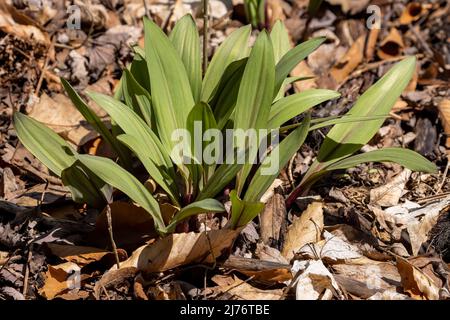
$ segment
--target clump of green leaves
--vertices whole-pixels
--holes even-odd
[[[244,0],[244,7],[247,20],[247,21],[251,23],[254,28],[263,27],[266,21],[266,1],[264,0]]]
[[[315,89],[285,96],[285,89],[289,84],[305,78],[288,76],[293,68],[323,42],[325,38],[314,38],[291,48],[286,29],[280,21],[275,25],[270,34],[262,30],[251,49],[248,44],[251,27],[246,26],[234,31],[219,47],[202,78],[199,34],[192,16],[184,16],[175,26],[168,37],[150,20],[144,18],[145,38],[145,49],[136,48],[136,55],[130,66],[124,71],[120,88],[114,97],[92,92],[87,95],[108,113],[112,120],[112,129],[106,126],[64,78],[62,83],[72,101],[86,120],[111,146],[117,156],[114,160],[97,156],[80,154],[58,135],[42,124],[20,113],[14,114],[14,123],[20,141],[69,188],[75,201],[99,207],[110,201],[112,187],[120,190],[152,216],[157,230],[162,235],[172,232],[180,221],[202,212],[222,212],[225,207],[214,198],[231,184],[236,187],[230,194],[232,209],[230,222],[232,227],[243,226],[257,216],[263,207],[260,199],[289,160],[303,144],[309,131],[326,126],[335,125],[328,135],[314,164],[303,179],[301,186],[309,185],[331,170],[346,168],[367,161],[394,161],[416,170],[434,171],[434,166],[418,154],[405,149],[387,149],[350,157],[373,136],[411,77],[415,62],[414,58],[408,58],[398,64],[362,96],[346,116],[332,119],[311,119],[308,110],[325,101],[339,97],[339,93],[329,90]],[[185,129],[195,135],[195,122],[201,123],[201,134],[212,128],[220,130],[274,129],[288,133],[280,143],[263,155],[255,164],[241,162],[207,163],[197,159],[195,150],[189,154],[192,158],[190,162],[179,161],[180,155],[171,151],[180,146],[171,137],[178,129]],[[162,217],[159,203],[142,182],[135,177],[132,164],[134,157],[138,159],[150,176],[179,210],[167,223]],[[302,123],[281,127],[294,117],[306,112]],[[276,163],[278,169],[268,174],[264,170],[270,163]],[[210,146],[205,145],[191,147],[202,153]]]

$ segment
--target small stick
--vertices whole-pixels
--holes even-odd
[[[108,230],[112,247],[114,254],[118,270],[119,268],[120,270],[120,262],[118,254],[117,249],[113,236],[112,220],[111,213],[111,209],[109,204],[107,204],[106,211],[107,220]]]
[[[146,0],[143,0],[143,2],[145,10],[146,15],[148,19],[151,19],[150,12],[148,7],[147,2]]]
[[[202,0],[203,4],[203,62],[202,66],[203,74],[207,73],[206,72],[207,67],[208,63],[208,22],[209,18],[208,13],[208,0]]]
[[[444,171],[442,176],[442,180],[439,185],[435,193],[435,194],[439,194],[440,190],[441,191],[444,184],[446,180],[450,165],[450,157],[448,154],[447,159],[447,164]]]
[[[32,256],[31,244],[28,250],[27,259],[25,266],[24,278],[22,294],[25,298],[26,300],[27,291],[28,291],[29,273],[29,266]]]

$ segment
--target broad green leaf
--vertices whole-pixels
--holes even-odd
[[[231,226],[234,228],[244,226],[255,218],[264,208],[264,203],[260,202],[253,202],[242,200],[239,197],[235,189],[230,192],[230,199],[232,204],[231,211]]]
[[[21,142],[27,149],[51,171],[60,177],[63,170],[72,166],[76,159],[76,152],[63,138],[41,123],[30,117],[18,112],[14,113],[14,127]]]
[[[152,105],[155,116],[159,136],[166,151],[170,154],[176,144],[172,139],[172,134],[178,129],[184,128],[188,113],[194,105],[194,101],[186,70],[178,53],[170,41],[160,28],[153,22],[144,17],[145,41],[145,53],[150,77],[152,101]]]
[[[81,170],[75,165],[77,153],[68,143],[57,134],[41,123],[17,111],[14,115],[14,126],[18,136],[23,145],[53,173],[62,178],[64,184],[70,189],[74,201],[85,203],[95,207],[99,207],[105,203],[105,199],[96,187],[100,188],[99,184],[91,185],[96,181],[94,175],[85,176],[86,172]]]
[[[274,66],[273,48],[269,36],[264,30],[259,35],[252,49],[240,84],[235,110],[234,125],[234,129],[252,130],[265,129],[267,126],[271,103],[273,99],[273,90],[275,77]],[[241,192],[244,183],[252,165],[245,165],[238,177],[237,186],[237,193]],[[256,142],[260,141],[258,136]],[[249,140],[245,143],[252,143]]]
[[[192,154],[191,157],[196,163],[190,166],[192,174],[195,169],[195,177],[197,178],[192,181],[197,185],[200,171],[197,167],[198,164],[203,164],[204,183],[213,174],[216,163],[207,163],[203,157],[203,152],[208,145],[213,142],[204,141],[205,136],[204,135],[208,130],[217,129],[217,124],[213,114],[209,105],[203,102],[201,102],[196,104],[189,114],[188,117],[186,126],[190,134],[191,141],[190,145]],[[222,147],[221,141],[218,141],[219,147]]]
[[[243,200],[252,202],[259,201],[261,197],[267,190],[279,174],[281,170],[285,167],[294,154],[298,151],[306,139],[310,125],[310,113],[298,128],[291,133],[265,157],[260,166],[254,175],[249,185]]]
[[[281,20],[277,20],[271,31],[270,36],[273,46],[275,63],[278,63],[283,56],[291,49],[291,46],[288,33],[284,25]]]
[[[86,203],[95,208],[103,208],[105,204],[112,201],[112,188],[103,181],[98,178],[94,173],[84,166],[82,164],[78,159],[72,166],[63,170],[61,174],[61,179],[63,183],[71,192],[73,200],[78,203]]]
[[[214,115],[217,121],[217,125],[219,129],[223,129],[225,125],[232,117],[235,107],[240,85],[245,68],[248,58],[245,58],[234,62],[229,65],[225,72],[215,96],[211,103],[214,107]]]
[[[251,26],[246,26],[238,29],[231,33],[218,48],[213,57],[208,67],[203,80],[202,86],[201,101],[208,102],[214,95],[216,90],[227,67],[234,61],[240,60],[248,56],[249,49],[248,45],[248,41],[251,30]]]
[[[166,233],[166,228],[162,218],[158,202],[153,197],[150,193],[135,177],[111,160],[106,158],[88,155],[79,155],[78,158],[82,163],[92,171],[95,172],[98,177],[110,185],[123,192],[135,202],[146,210],[153,218],[157,231],[162,234]]]
[[[325,101],[339,97],[339,93],[335,91],[323,89],[311,89],[288,96],[279,100],[271,106],[269,119],[268,128],[277,128],[294,117]]]
[[[168,195],[171,199],[174,205],[179,206],[179,197],[176,184],[171,176],[167,175],[165,168],[158,167],[150,157],[145,145],[133,136],[126,134],[122,134],[117,137],[119,140],[129,147],[136,155],[142,163],[146,169],[150,176]]]
[[[420,171],[424,172],[435,173],[437,170],[436,166],[431,162],[419,154],[411,150],[402,148],[389,147],[360,154],[343,159],[331,165],[326,168],[327,171],[350,168],[366,162],[394,162],[414,171]]]
[[[135,56],[132,62],[129,67],[129,70],[133,76],[136,81],[151,95],[150,79],[147,66],[147,62],[145,60],[144,56],[136,55]],[[142,48],[138,47],[140,51],[144,52]]]
[[[200,44],[199,36],[195,22],[190,14],[188,14],[181,18],[176,24],[169,37],[176,50],[178,51],[185,67],[189,80],[195,103],[198,102],[200,98],[201,88],[202,82]]]
[[[146,90],[138,83],[129,70],[125,69],[123,75],[123,83],[122,81],[123,94],[125,102],[134,112],[143,118],[148,125],[152,128],[152,125],[154,125],[154,120],[152,120],[152,114],[151,97],[148,91]]]
[[[394,66],[379,80],[366,91],[357,101],[347,114],[354,117],[371,116],[386,116],[398,98],[409,82],[413,74],[415,67],[415,57],[408,57]],[[318,162],[326,162],[329,164],[349,155],[360,149],[364,145],[374,136],[384,121],[384,119],[340,124],[335,125],[330,131],[326,137],[319,151],[318,158]]]
[[[187,218],[201,213],[218,212],[224,212],[225,209],[222,203],[214,199],[206,199],[192,203],[186,206],[176,213],[173,219],[168,227],[169,232],[173,231],[178,223]]]
[[[88,92],[89,97],[107,112],[111,117],[125,133],[138,139],[149,156],[158,168],[165,169],[170,176],[175,177],[175,173],[172,162],[169,157],[158,138],[142,119],[127,106],[111,97],[98,93]]]
[[[275,85],[273,93],[273,98],[277,95],[284,81],[291,71],[304,59],[312,52],[318,48],[326,39],[325,37],[318,37],[306,41],[298,45],[292,49],[287,52],[276,65],[276,76]]]

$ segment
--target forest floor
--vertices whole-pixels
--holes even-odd
[[[394,164],[367,164],[329,175],[300,197],[288,211],[284,200],[315,158],[326,130],[314,132],[282,172],[266,198],[266,206],[260,217],[243,229],[230,249],[210,264],[185,264],[190,252],[178,262],[145,272],[137,268],[115,268],[115,256],[111,250],[105,212],[74,204],[67,189],[19,142],[12,123],[13,112],[19,110],[48,125],[82,152],[93,154],[108,154],[107,149],[98,135],[83,119],[65,94],[59,78],[68,79],[78,91],[90,90],[112,95],[124,68],[132,59],[131,43],[143,44],[142,16],[148,15],[166,30],[170,30],[176,20],[188,12],[194,15],[200,30],[203,26],[200,1],[147,0],[147,7],[142,0],[41,1],[7,0],[0,3],[0,299],[142,299],[442,299],[450,299],[450,179],[448,175],[450,148],[450,1],[325,0],[316,16],[308,16],[306,0],[267,0],[267,25],[271,26],[278,18],[284,21],[294,45],[313,36],[326,35],[327,41],[295,69],[291,75],[314,76],[309,80],[295,83],[290,92],[314,88],[339,90],[341,98],[315,107],[313,117],[336,116],[347,111],[360,95],[405,55],[416,55],[418,62],[414,77],[377,134],[362,150],[367,151],[383,147],[402,146],[419,152],[437,165],[439,172],[433,175],[413,172]],[[112,204],[113,231],[120,261],[126,261],[135,249],[154,240],[148,232],[150,223],[145,212],[125,201]],[[242,1],[210,0],[211,12],[209,56],[235,28],[246,24]],[[207,214],[192,220],[193,230],[214,229],[223,224],[223,217]],[[81,11],[81,29],[68,29],[73,1]],[[382,14],[379,29],[367,27],[373,17],[366,9],[373,4]],[[163,249],[174,252],[184,247],[175,234]]]

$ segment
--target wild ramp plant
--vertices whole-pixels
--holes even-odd
[[[70,189],[74,201],[100,207],[111,201],[112,188],[120,190],[152,216],[157,231],[162,236],[172,233],[180,222],[198,213],[225,211],[222,203],[215,199],[226,187],[235,186],[230,195],[232,206],[229,227],[236,228],[243,226],[256,217],[265,205],[259,201],[282,169],[303,144],[309,131],[333,125],[320,150],[317,159],[303,178],[298,189],[291,194],[290,199],[332,170],[348,168],[367,161],[393,161],[414,170],[431,172],[435,170],[434,164],[412,151],[399,148],[389,148],[351,156],[372,138],[382,124],[392,106],[411,78],[415,65],[415,57],[407,58],[397,64],[359,98],[348,114],[340,118],[311,119],[308,110],[326,101],[339,97],[339,93],[330,90],[314,89],[285,96],[285,89],[288,84],[305,78],[288,76],[294,67],[326,39],[314,38],[290,48],[287,32],[282,23],[278,22],[269,33],[262,30],[251,49],[248,44],[251,27],[246,26],[234,31],[219,47],[202,77],[199,34],[192,16],[184,16],[175,26],[168,37],[150,20],[144,19],[145,49],[137,48],[134,60],[123,73],[120,87],[114,98],[89,91],[88,96],[108,113],[112,120],[111,130],[105,125],[67,81],[61,80],[71,100],[88,122],[116,152],[116,159],[80,154],[58,135],[44,125],[21,113],[14,113],[14,124],[20,141]],[[181,153],[173,151],[181,149],[179,141],[173,139],[173,133],[183,129],[195,136],[197,128],[200,123],[200,137],[212,129],[221,132],[231,129],[279,131],[284,138],[280,142],[244,163],[238,161],[209,163],[196,156],[205,152],[211,145],[202,140],[200,146],[192,141],[182,144]],[[135,158],[146,170],[148,175],[166,195],[177,211],[172,217],[163,217],[158,200],[135,175]],[[241,154],[247,156],[251,139],[244,139],[244,149],[234,149],[226,156],[238,159]],[[300,123],[286,125],[291,119],[301,114],[306,114]],[[267,166],[276,162],[276,169],[267,173]],[[222,142],[215,141],[216,145],[222,146]]]

